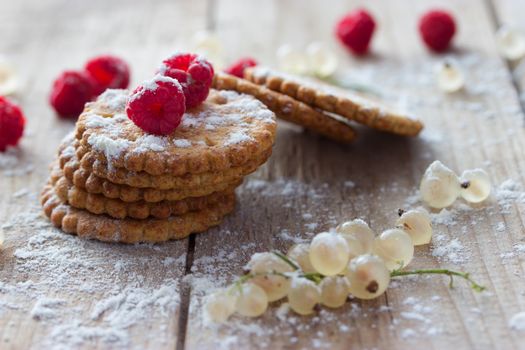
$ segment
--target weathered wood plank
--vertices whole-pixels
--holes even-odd
[[[137,348],[173,349],[177,340],[179,309],[179,282],[184,273],[187,240],[158,245],[122,246],[83,241],[63,234],[49,226],[47,219],[40,214],[39,193],[48,174],[48,166],[63,135],[73,129],[73,122],[56,119],[48,105],[47,98],[53,78],[64,69],[80,69],[87,59],[100,53],[112,53],[123,56],[131,65],[134,84],[151,77],[163,57],[188,37],[190,32],[205,26],[206,1],[186,2],[161,1],[131,4],[124,1],[69,2],[56,0],[44,3],[32,1],[16,2],[3,1],[0,25],[3,35],[0,51],[15,63],[21,80],[21,87],[16,99],[22,106],[28,119],[28,132],[16,157],[0,156],[0,225],[6,236],[5,247],[0,253],[0,349],[82,348],[90,349]]]
[[[351,147],[340,146],[281,125],[272,159],[246,182],[239,194],[239,207],[220,229],[196,237],[192,299],[187,337],[187,348],[313,348],[462,348],[524,349],[522,335],[508,328],[508,321],[516,312],[525,310],[523,271],[524,261],[517,248],[524,240],[523,174],[525,170],[523,116],[506,66],[496,53],[490,15],[483,2],[443,1],[442,6],[453,11],[459,22],[459,32],[450,56],[460,64],[466,75],[467,85],[464,92],[446,96],[436,88],[433,77],[434,67],[444,56],[430,55],[421,43],[416,30],[418,17],[435,3],[428,1],[368,1],[327,3],[319,1],[275,1],[270,3],[219,1],[217,5],[217,33],[225,42],[232,58],[247,54],[273,65],[275,49],[281,44],[290,43],[303,47],[313,40],[321,40],[335,47],[332,26],[341,14],[360,5],[367,7],[376,17],[379,27],[373,45],[373,54],[363,59],[353,59],[337,47],[344,71],[350,71],[352,79],[363,81],[384,92],[393,101],[406,100],[413,111],[425,121],[427,128],[419,139],[410,140],[364,131],[360,140]],[[397,207],[415,205],[413,197],[423,170],[433,159],[439,159],[457,171],[475,167],[486,167],[496,188],[489,202],[470,209],[461,201],[451,209],[434,215],[435,237],[432,246],[418,248],[412,268],[441,266],[469,271],[490,291],[479,296],[457,280],[455,289],[449,289],[445,278],[425,278],[395,282],[385,296],[370,302],[355,301],[338,311],[323,310],[317,318],[305,318],[277,312],[275,308],[262,318],[251,320],[235,317],[226,326],[210,327],[202,324],[200,304],[202,295],[233,280],[252,253],[275,248],[285,250],[294,241],[310,237],[312,233],[327,229],[346,218],[362,217],[370,221],[374,229],[380,230],[392,225]]]

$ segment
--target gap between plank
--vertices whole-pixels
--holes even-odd
[[[195,248],[195,234],[191,234],[188,239],[188,246],[185,264],[184,276],[181,281],[180,296],[180,305],[177,332],[177,340],[175,350],[183,350],[185,347],[185,341],[188,321],[189,313],[189,307],[191,295],[191,283],[186,282],[185,277],[191,274],[191,270],[193,265]]]
[[[511,76],[511,81],[514,88],[517,94],[518,99],[518,103],[522,111],[525,115],[525,102],[520,98],[521,94],[521,90],[518,82],[513,72],[513,68],[510,61],[506,59],[503,59],[508,70]],[[492,23],[494,30],[498,30],[498,29],[502,24],[495,7],[493,0],[485,0],[484,2],[486,7],[489,14],[490,20]]]

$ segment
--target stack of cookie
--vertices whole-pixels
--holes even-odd
[[[355,139],[357,134],[352,125],[358,123],[382,131],[404,136],[417,136],[423,127],[422,122],[412,117],[405,111],[401,111],[372,96],[351,92],[316,80],[284,73],[264,67],[254,67],[244,69],[244,79],[223,73],[216,73],[213,86],[218,89],[235,90],[239,92],[253,95],[261,101],[281,119],[297,124],[305,128],[342,143],[350,143]]]
[[[231,91],[211,90],[208,99],[202,104],[186,112],[179,127],[169,136],[157,136],[145,133],[126,117],[125,107],[130,93],[125,90],[108,90],[94,102],[87,104],[77,123],[74,133],[65,138],[59,149],[58,158],[53,165],[51,177],[42,194],[44,211],[54,225],[79,236],[107,241],[132,243],[137,242],[159,242],[186,237],[191,233],[204,231],[217,224],[234,209],[235,199],[234,191],[246,175],[254,171],[267,160],[271,153],[276,129],[275,115],[254,97]]]

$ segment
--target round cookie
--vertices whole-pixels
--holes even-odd
[[[86,210],[94,214],[105,214],[117,219],[131,218],[138,219],[145,219],[149,217],[165,219],[171,216],[181,215],[191,211],[200,211],[214,205],[218,202],[224,201],[234,191],[234,187],[222,192],[215,192],[209,195],[201,197],[190,197],[175,201],[165,201],[153,203],[142,201],[126,203],[120,200],[107,198],[99,194],[92,194],[74,186],[63,174],[57,163],[52,169],[51,183],[54,187],[55,193],[62,202],[66,203],[75,208]]]
[[[68,233],[75,234],[80,237],[110,242],[134,243],[143,242],[155,243],[184,238],[193,233],[203,232],[212,227],[220,224],[224,216],[233,211],[235,204],[235,197],[233,192],[222,202],[201,211],[191,212],[178,216],[173,216],[167,219],[146,219],[142,220],[132,219],[114,219],[104,215],[96,215],[80,209],[76,209],[64,203],[55,195],[53,185],[47,184],[42,193],[41,200],[45,215],[49,217],[53,225]]]
[[[83,152],[79,158],[89,153],[102,164],[106,164],[110,169],[115,168],[125,169],[130,172],[145,173],[155,176],[167,175],[175,177],[189,174],[218,173],[243,166],[252,161],[259,161],[261,154],[266,154],[273,144],[275,137],[276,125],[274,113],[252,96],[240,94],[234,91],[219,91],[211,90],[208,99],[202,104],[186,112],[179,127],[169,136],[160,136],[147,134],[126,117],[125,106],[130,92],[124,90],[106,90],[96,101],[87,104],[77,123],[76,137],[80,142],[79,150]]]
[[[254,83],[265,86],[271,90],[279,92],[311,106],[329,112],[337,114],[351,120],[379,130],[405,136],[417,136],[423,127],[422,122],[409,116],[408,114],[398,111],[375,98],[346,90],[314,80],[283,73],[263,67],[246,68],[244,74],[245,78]]]
[[[101,194],[108,198],[115,199],[119,199],[125,202],[133,202],[142,201],[154,203],[166,200],[171,201],[180,200],[189,197],[199,197],[208,195],[214,192],[224,191],[230,188],[236,188],[242,183],[242,179],[237,179],[230,182],[217,183],[209,186],[197,186],[163,190],[155,188],[140,188],[114,183],[104,178],[97,176],[90,171],[81,167],[75,152],[75,146],[78,142],[71,133],[64,138],[58,149],[58,162],[64,174],[64,177],[71,181],[76,187],[84,190],[89,193],[96,194]]]
[[[131,172],[123,168],[112,167],[100,159],[90,153],[86,153],[79,163],[81,168],[98,176],[117,184],[126,185],[137,188],[154,188],[162,190],[202,187],[213,188],[218,184],[238,182],[245,176],[253,172],[264,163],[270,156],[272,151],[271,147],[256,158],[241,166],[226,169],[221,172],[210,172],[195,174],[188,174],[176,177],[168,174],[156,175],[152,175],[144,171],[140,172]],[[64,171],[67,173],[69,164],[64,165]]]
[[[263,86],[255,84],[228,74],[222,73],[216,73],[214,77],[214,88],[222,90],[234,90],[243,93],[252,95],[257,98],[276,114],[279,118],[299,125],[307,129],[339,142],[346,143],[352,142],[356,136],[355,130],[345,122],[338,120],[333,117],[313,108],[308,105],[281,93],[273,91]]]

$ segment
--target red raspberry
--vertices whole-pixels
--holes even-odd
[[[196,106],[203,102],[207,97],[212,83],[214,72],[212,65],[206,60],[198,55],[186,53],[178,53],[164,60],[159,72],[163,75],[176,79],[181,84],[186,100],[186,108],[191,108]]]
[[[231,65],[227,68],[225,70],[226,73],[236,76],[240,78],[243,78],[243,73],[245,69],[245,68],[252,67],[256,66],[258,64],[256,60],[252,58],[248,57],[246,57],[238,60]]]
[[[181,121],[185,111],[185,98],[182,87],[177,80],[165,76],[157,75],[150,81],[144,83],[136,88],[132,94],[126,106],[126,112],[129,118],[139,127],[146,132],[158,135],[167,135],[173,132],[177,128]]]
[[[19,106],[16,105],[0,95],[0,151],[2,152],[6,150],[7,146],[16,146],[23,133],[25,122],[25,118]]]
[[[336,34],[341,43],[351,50],[354,54],[361,55],[365,54],[368,50],[376,25],[372,16],[364,9],[359,9],[349,13],[339,20],[336,26]]]
[[[51,104],[60,117],[69,118],[76,118],[82,111],[86,102],[91,101],[95,97],[94,92],[94,82],[90,76],[82,72],[74,71],[64,71],[54,82],[49,100]]]
[[[442,10],[431,10],[424,14],[419,21],[419,31],[422,39],[428,48],[436,52],[443,52],[447,49],[456,31],[456,27],[454,19],[450,13]]]
[[[119,57],[108,55],[96,57],[88,61],[85,66],[85,70],[93,79],[96,83],[95,90],[95,94],[98,95],[109,88],[120,89],[124,89],[128,87],[130,78],[130,70],[128,64]]]

